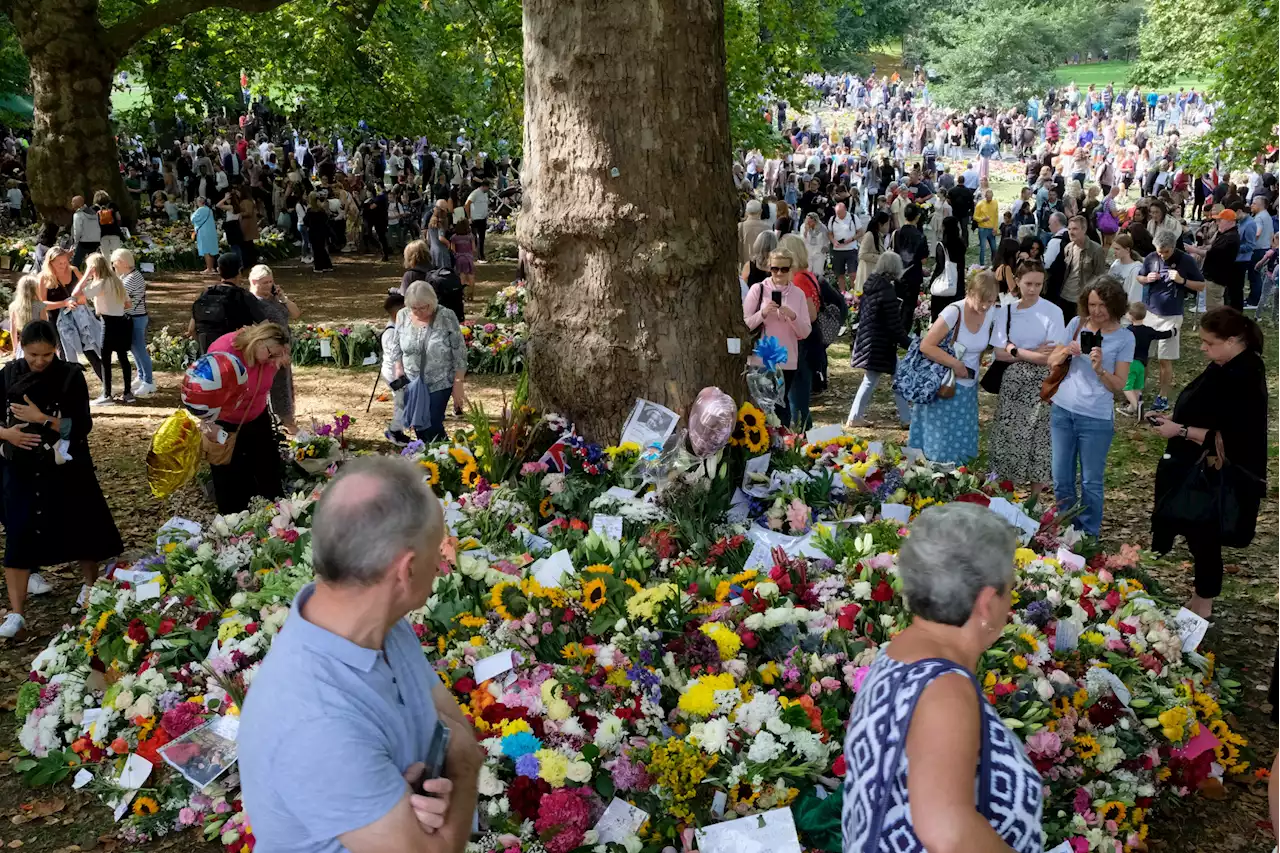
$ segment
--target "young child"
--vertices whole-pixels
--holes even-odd
[[[1001,240],[1008,239],[1018,239],[1018,226],[1014,223],[1011,211],[1004,211],[1003,218],[1000,228],[1000,236]]]
[[[1280,325],[1280,231],[1271,235],[1271,247],[1257,264],[1256,269],[1262,269],[1262,293],[1258,297],[1258,308],[1253,318],[1262,322],[1262,311],[1266,310],[1267,302],[1271,302],[1271,325]]]
[[[1135,339],[1134,355],[1123,392],[1129,402],[1129,406],[1116,408],[1120,414],[1141,419],[1143,412],[1143,391],[1145,383],[1146,364],[1149,356],[1149,349],[1152,341],[1170,338],[1176,334],[1176,329],[1157,331],[1145,325],[1144,321],[1148,311],[1142,302],[1134,302],[1130,305],[1128,316],[1131,322],[1129,329],[1133,334]]]
[[[395,367],[390,358],[390,342],[397,333],[395,322],[399,312],[405,305],[404,296],[398,292],[393,291],[386,298],[383,305],[384,312],[389,319],[381,337],[381,349],[383,356],[381,371],[382,378],[390,385],[395,379]],[[404,431],[404,388],[393,389],[394,410],[390,425],[383,436],[395,446],[404,447],[410,443],[410,438]]]

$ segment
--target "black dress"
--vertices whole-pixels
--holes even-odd
[[[0,462],[0,511],[5,531],[5,567],[31,570],[81,560],[104,561],[122,553],[123,543],[96,477],[87,437],[92,427],[88,391],[81,367],[56,359],[40,374],[31,370],[24,359],[16,359],[0,370],[0,393],[5,401],[4,414],[8,415],[8,406],[27,397],[43,412],[70,420],[68,462],[56,465],[52,447],[60,437],[49,428],[42,431],[45,442],[34,450],[22,450],[6,444]]]
[[[1227,461],[1260,479],[1254,487],[1237,493],[1241,518],[1235,530],[1219,533],[1213,528],[1180,528],[1164,519],[1152,518],[1153,550],[1163,553],[1171,549],[1176,535],[1183,534],[1194,559],[1196,592],[1203,598],[1213,598],[1220,592],[1223,572],[1221,547],[1244,547],[1253,540],[1267,473],[1268,388],[1263,361],[1257,353],[1245,351],[1224,365],[1211,364],[1180,393],[1170,417],[1175,423],[1210,430],[1203,445],[1176,436],[1168,441],[1165,457],[1156,468],[1155,503],[1183,477],[1187,465],[1195,463],[1207,448],[1214,448],[1214,433],[1220,433]]]

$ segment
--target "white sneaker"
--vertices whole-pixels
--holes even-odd
[[[100,407],[112,406],[116,405],[116,401],[111,397],[103,395],[89,402],[91,406]]]
[[[82,584],[82,586],[72,610],[73,614],[77,610],[82,609],[87,603],[92,588],[86,584]]]
[[[26,623],[24,617],[16,613],[10,613],[5,618],[2,624],[0,622],[0,638],[13,638],[26,629]]]
[[[27,591],[30,596],[37,596],[49,593],[52,589],[51,585],[46,581],[40,573],[32,572],[29,577]]]
[[[142,398],[151,396],[156,392],[157,388],[154,382],[145,382],[138,385],[138,387],[134,389],[135,396]]]

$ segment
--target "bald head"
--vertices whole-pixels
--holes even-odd
[[[377,583],[394,563],[407,552],[417,554],[429,551],[433,543],[437,549],[443,534],[443,512],[438,499],[424,482],[421,469],[410,461],[397,457],[367,457],[348,464],[325,490],[313,516],[313,564],[317,577],[332,584],[369,586]]]

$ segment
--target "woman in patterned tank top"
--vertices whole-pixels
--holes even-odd
[[[967,853],[1042,853],[1041,819],[1043,794],[1040,777],[1019,742],[984,696],[974,674],[981,654],[1000,636],[1009,616],[1014,579],[1013,556],[1017,543],[1013,528],[987,509],[970,504],[955,503],[927,508],[913,524],[898,556],[905,601],[915,617],[912,624],[881,649],[859,688],[846,735],[843,813],[843,853],[907,853],[963,850]]]

